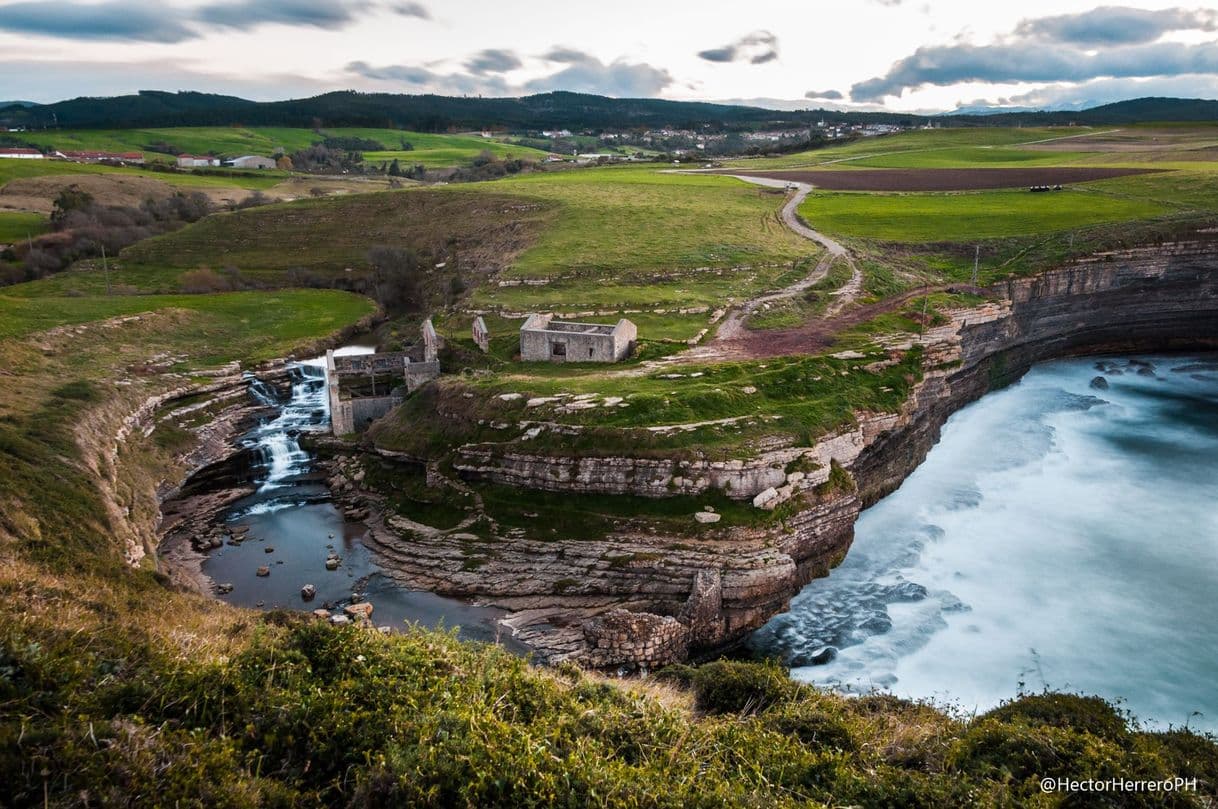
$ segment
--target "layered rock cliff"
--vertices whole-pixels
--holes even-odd
[[[469,596],[513,611],[505,623],[549,659],[573,658],[600,667],[654,666],[737,642],[787,606],[791,597],[844,558],[859,511],[893,490],[924,459],[949,414],[992,389],[1017,380],[1034,362],[1072,354],[1218,348],[1218,242],[1170,244],[1100,255],[1036,277],[1013,280],[993,288],[986,304],[948,313],[948,322],[921,335],[891,340],[893,355],[922,346],[925,374],[898,414],[857,414],[856,425],[805,447],[779,447],[749,460],[726,463],[623,458],[582,459],[489,450],[478,446],[463,447],[453,468],[460,476],[543,490],[661,497],[719,490],[736,499],[750,499],[767,508],[782,507],[782,517],[759,527],[736,526],[679,537],[623,528],[593,542],[559,539],[541,542],[503,531],[492,550],[470,565],[471,547],[483,540],[465,530],[437,531],[394,516],[377,524],[385,512],[379,497],[355,491],[347,496],[374,513],[373,539],[391,569],[407,583],[452,595]],[[833,464],[850,473],[857,488],[828,486]],[[335,467],[340,476],[358,474],[358,455]],[[789,474],[790,464],[803,458],[809,471]]]

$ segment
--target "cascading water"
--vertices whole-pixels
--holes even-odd
[[[330,427],[324,361],[321,357],[293,365],[289,370],[292,392],[285,402],[272,386],[251,377],[248,388],[254,400],[277,411],[245,435],[244,446],[255,449],[263,464],[255,493],[234,503],[222,517],[233,538],[206,558],[202,570],[216,582],[234,586],[221,596],[227,601],[249,607],[336,607],[356,599],[373,601],[376,623],[400,627],[405,619],[428,625],[460,626],[471,639],[491,640],[497,637],[495,623],[502,612],[402,587],[385,574],[362,542],[367,526],[346,520],[335,504],[309,452],[300,447],[301,434],[326,432]],[[342,557],[338,570],[327,569],[325,561],[332,552]],[[313,584],[316,594],[312,602],[301,599],[301,587]],[[335,353],[369,353],[370,347],[350,346]],[[266,577],[255,573],[263,566],[268,570]]]
[[[1218,514],[1218,359],[1154,357],[1130,359],[1068,360],[1036,366],[1021,382],[961,410],[945,424],[940,442],[899,490],[863,513],[856,526],[856,540],[846,559],[828,578],[813,582],[749,641],[755,651],[787,660],[796,678],[855,692],[879,688],[904,696],[945,700],[969,710],[987,709],[1021,690],[1075,690],[1120,700],[1146,723],[1218,729],[1218,691],[1212,684],[1218,661]]]
[[[308,471],[310,458],[308,453],[301,449],[298,438],[301,433],[323,431],[328,428],[328,399],[326,393],[325,370],[314,361],[294,365],[288,370],[292,384],[290,399],[281,406],[278,415],[252,431],[246,439],[247,445],[257,448],[266,467],[266,475],[260,486],[259,492],[267,492],[282,487],[294,477]],[[263,404],[278,405],[274,391],[256,378],[250,385],[251,394]],[[285,504],[268,501],[261,504],[265,508],[281,507]]]

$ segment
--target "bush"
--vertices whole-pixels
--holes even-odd
[[[1123,743],[1129,739],[1129,734],[1125,721],[1112,705],[1099,697],[1060,693],[1047,693],[1024,696],[1001,705],[980,717],[1001,722],[1022,722],[1028,724],[1070,729],[1091,734],[1100,738]]]
[[[816,749],[827,749],[850,753],[857,751],[858,747],[848,726],[842,718],[828,714],[810,701],[778,706],[766,712],[763,718],[767,726],[781,733],[793,736],[806,746]]]
[[[786,669],[773,662],[759,663],[723,660],[701,665],[694,670],[692,681],[696,709],[705,713],[729,713],[744,714],[755,713],[790,699],[797,693],[799,686],[791,680]]]

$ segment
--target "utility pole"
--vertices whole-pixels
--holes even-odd
[[[975,259],[971,282],[972,287],[976,287],[978,278],[979,263],[980,245],[977,245],[975,249]]]
[[[106,295],[108,296],[112,295],[110,277],[105,247],[106,246],[102,245],[102,258],[106,284]]]

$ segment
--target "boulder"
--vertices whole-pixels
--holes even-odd
[[[320,619],[329,620],[331,616],[329,610],[320,608],[312,611],[312,615]]]
[[[339,625],[347,625],[351,623],[351,619],[347,615],[339,614],[331,615],[329,619],[332,624]]]
[[[719,522],[721,518],[721,515],[713,512],[705,511],[695,513],[694,517],[697,522],[703,524],[711,524]]]
[[[1098,390],[1109,390],[1109,382],[1102,376],[1096,376],[1090,380],[1090,388]]]
[[[301,598],[305,601],[311,601],[316,595],[316,587],[312,584],[306,584],[301,589]]]
[[[335,557],[330,557],[325,560],[325,565],[326,569],[332,571],[337,570],[340,564],[339,558]]]
[[[256,576],[261,577],[268,577],[270,574],[270,567],[265,565],[259,567],[256,571]]]
[[[374,609],[372,604],[368,602],[362,602],[345,606],[344,613],[352,619],[361,619],[366,620],[370,619]]]
[[[754,507],[771,510],[776,506],[779,496],[777,489],[773,487],[769,487],[754,497],[752,501]]]

